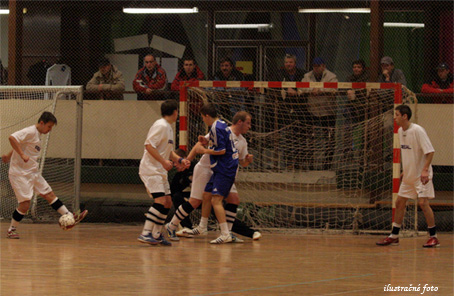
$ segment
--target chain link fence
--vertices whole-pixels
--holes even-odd
[[[1,28],[1,84],[20,85],[46,85],[68,84],[85,86],[84,129],[99,132],[90,142],[85,136],[83,150],[81,203],[94,212],[86,220],[126,222],[143,220],[142,214],[151,203],[137,174],[146,132],[159,110],[159,104],[147,104],[152,100],[160,100],[179,97],[178,86],[172,90],[172,82],[177,79],[280,81],[301,81],[305,74],[321,64],[336,76],[338,82],[382,81],[384,69],[395,74],[399,68],[405,77],[405,85],[417,95],[420,124],[426,128],[436,150],[434,161],[434,180],[437,193],[434,209],[452,215],[453,203],[453,143],[445,138],[447,122],[449,131],[453,130],[453,115],[444,104],[452,105],[453,33],[453,14],[451,1],[419,1],[417,7],[410,1],[348,2],[352,7],[366,9],[359,13],[343,10],[347,4],[330,2],[260,1],[237,1],[233,3],[222,1],[185,1],[185,8],[197,7],[197,13],[183,13],[133,14],[124,12],[123,8],[151,8],[146,1],[0,1],[1,8],[10,8],[10,14],[0,14]],[[139,96],[136,91],[143,92],[148,87],[144,81],[134,84],[148,54],[152,54],[154,67],[165,71],[166,76],[157,78],[165,81],[153,90],[153,95]],[[185,59],[196,63],[196,72],[188,75],[177,72],[184,69]],[[107,58],[112,68],[109,77],[102,77],[102,68],[107,65],[101,58]],[[168,8],[177,3],[154,1],[156,7]],[[443,111],[445,121],[433,120],[431,115]],[[338,9],[325,13],[304,10],[316,8]],[[142,110],[154,110],[154,115],[146,118]],[[452,230],[452,222],[447,221],[444,230]],[[359,64],[365,72],[353,72]],[[87,87],[91,81],[95,88]],[[104,147],[117,147],[113,151]],[[127,129],[117,129],[123,124]],[[135,102],[143,99],[147,102]]]

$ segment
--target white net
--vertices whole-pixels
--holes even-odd
[[[78,191],[80,187],[80,156],[78,157],[77,145],[80,141],[77,130],[78,122],[81,118],[77,102],[81,102],[82,96],[82,87],[40,87],[18,86],[0,86],[0,151],[2,155],[10,152],[12,148],[8,140],[9,135],[26,127],[36,124],[41,114],[45,111],[53,112],[57,119],[57,124],[50,133],[41,137],[42,143],[42,148],[40,160],[40,168],[43,176],[56,194],[70,210],[78,209]],[[9,164],[1,162],[0,175],[0,196],[1,200],[0,211],[0,218],[9,220],[13,211],[17,206],[17,200],[9,182],[8,176]],[[32,201],[31,208],[25,217],[37,221],[55,221],[59,215],[53,210],[43,198],[35,196]]]
[[[249,153],[254,154],[254,161],[249,167],[241,169],[235,183],[239,191],[241,204],[238,217],[250,225],[259,228],[316,229],[366,231],[370,232],[389,230],[392,221],[393,137],[393,123],[394,89],[380,89],[380,84],[371,84],[372,88],[354,89],[343,88],[314,90],[307,88],[298,88],[300,95],[290,96],[287,88],[245,88],[235,87],[187,88],[187,105],[183,114],[187,114],[187,140],[180,137],[180,143],[190,149],[197,140],[197,135],[206,133],[206,129],[198,113],[200,105],[208,100],[218,107],[218,112],[225,121],[229,123],[236,111],[247,110],[253,118],[251,131],[245,136],[248,141]],[[409,206],[404,229],[414,229],[414,208]],[[417,102],[404,90],[403,101],[411,104]],[[260,82],[261,85],[271,85],[266,82]],[[186,136],[184,131],[179,137]]]

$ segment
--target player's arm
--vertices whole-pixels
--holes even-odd
[[[29,156],[24,153],[20,146],[20,144],[18,140],[13,136],[11,136],[13,135],[9,136],[9,140],[12,147],[20,156],[24,161],[24,162],[28,162],[29,158]]]
[[[170,155],[170,158],[173,162],[179,171],[185,170],[186,169],[190,167],[191,162],[187,159],[185,159],[176,154],[173,150]]]
[[[8,154],[2,155],[2,160],[4,163],[8,163],[10,161],[13,151],[12,149]]]
[[[158,149],[154,148],[151,144],[146,144],[145,147],[148,153],[150,153],[152,157],[162,164],[163,167],[168,171],[173,167],[173,163],[169,160],[164,159],[157,150]]]
[[[429,152],[431,153],[425,154],[425,161],[421,174],[421,181],[423,184],[427,184],[429,181],[429,168],[431,164],[434,154],[434,152]]]
[[[253,155],[251,154],[247,154],[245,158],[239,160],[239,164],[243,167],[245,167],[249,165],[249,164],[253,162]]]
[[[224,150],[220,150],[216,151],[217,150],[210,149],[203,147],[201,147],[199,151],[201,151],[201,154],[218,155],[224,155],[226,152],[225,148]]]

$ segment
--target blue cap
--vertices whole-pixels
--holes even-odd
[[[314,65],[318,65],[325,64],[325,63],[323,59],[319,57],[318,57],[314,58],[314,59],[312,63]]]
[[[448,67],[447,63],[442,63],[438,65],[437,68],[438,69],[444,69],[449,70],[449,65]]]

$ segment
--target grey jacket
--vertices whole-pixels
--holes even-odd
[[[405,85],[407,84],[406,79],[401,69],[394,69],[391,74],[390,77],[390,81],[386,81],[385,76],[382,74],[380,74],[378,78],[378,82],[383,83],[402,83],[400,84]]]
[[[96,72],[93,76],[91,80],[87,84],[87,90],[92,91],[98,91],[98,85],[103,84],[102,91],[109,91],[121,93],[125,90],[125,84],[124,80],[123,75],[113,64],[111,70],[111,71],[108,77],[103,76],[100,71]]]

